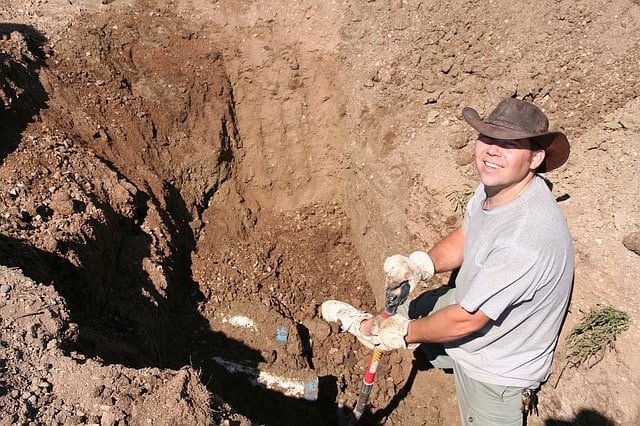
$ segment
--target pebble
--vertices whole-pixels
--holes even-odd
[[[11,290],[11,286],[10,285],[5,283],[5,284],[0,285],[0,293],[4,294],[8,294]]]

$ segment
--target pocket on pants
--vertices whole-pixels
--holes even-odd
[[[460,411],[463,424],[471,426],[522,426],[522,414],[520,410],[521,398],[521,389],[512,387],[493,385],[477,381],[466,376],[461,380],[465,383],[456,383],[458,392],[463,392],[459,395]]]

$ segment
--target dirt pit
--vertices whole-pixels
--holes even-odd
[[[573,143],[569,165],[548,177],[569,221],[577,249],[576,289],[563,337],[588,309],[605,301],[631,314],[632,327],[594,368],[567,369],[560,378],[564,345],[560,343],[554,376],[541,392],[540,413],[529,424],[633,424],[640,421],[636,351],[639,191],[637,186],[639,114],[639,14],[637,1],[613,1],[606,12],[588,2],[544,2],[536,12],[507,3],[377,1],[355,4],[296,2],[176,1],[48,2],[19,1],[0,5],[5,20],[0,25],[1,140],[0,193],[0,424],[295,424],[336,425],[338,405],[355,405],[370,351],[319,317],[318,306],[328,298],[340,299],[371,311],[382,306],[382,262],[386,256],[425,248],[459,224],[460,214],[449,194],[475,185],[470,131],[458,114],[464,105],[484,111],[503,97],[515,95],[538,103]],[[459,422],[452,376],[426,367],[419,354],[408,351],[384,354],[362,424],[451,425]],[[445,284],[450,277],[442,275],[424,286],[430,289]]]

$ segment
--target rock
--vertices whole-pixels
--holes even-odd
[[[640,231],[629,234],[623,238],[623,245],[629,250],[633,252],[638,255],[640,255]]]
[[[56,213],[63,216],[67,216],[74,213],[74,206],[73,201],[68,193],[61,191],[55,193],[52,197],[51,203],[51,207],[54,211]]]
[[[309,331],[310,336],[314,339],[321,343],[330,335],[331,331],[331,326],[325,321],[317,318],[304,325],[306,325]]]
[[[470,164],[474,161],[475,155],[474,151],[473,146],[467,145],[467,146],[459,150],[456,155],[456,163],[460,166],[464,166]]]

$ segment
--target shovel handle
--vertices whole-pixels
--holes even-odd
[[[353,423],[357,422],[362,415],[368,401],[375,378],[378,365],[383,353],[379,347],[375,346],[372,352],[363,380],[359,397],[353,412]],[[392,293],[389,288],[385,288],[385,308],[382,314],[382,318],[388,318],[396,313],[399,306],[407,300],[410,292],[410,285],[408,281],[405,281]]]
[[[383,353],[383,351],[376,345],[373,350],[368,364],[365,373],[362,383],[360,394],[354,410],[353,409],[354,422],[358,420],[362,415],[367,404],[375,378],[378,365]],[[383,312],[382,317],[387,318],[392,316],[386,312]]]

